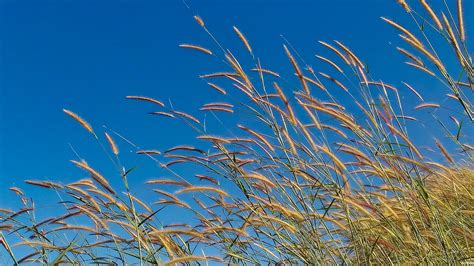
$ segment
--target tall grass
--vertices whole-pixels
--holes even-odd
[[[136,198],[127,181],[135,170],[121,167],[118,143],[134,144],[115,132],[108,132],[103,138],[80,116],[68,110],[63,110],[86,129],[115,160],[120,169],[125,191],[118,192],[101,173],[85,160],[71,162],[91,176],[68,184],[51,181],[24,181],[31,185],[52,190],[62,198],[56,207],[64,209],[64,215],[37,221],[35,203],[19,188],[10,188],[22,200],[23,208],[19,210],[0,209],[0,247],[12,263],[91,263],[190,264],[198,262],[308,264],[406,264],[431,263],[456,264],[473,261],[474,227],[474,192],[473,147],[469,142],[474,116],[472,104],[473,66],[465,30],[469,26],[462,13],[463,4],[460,0],[438,15],[425,0],[415,9],[404,1],[398,1],[413,19],[414,33],[390,18],[382,18],[406,44],[396,49],[407,58],[407,64],[426,77],[435,76],[445,88],[451,103],[430,103],[423,100],[423,92],[404,82],[400,88],[372,78],[363,62],[349,46],[338,41],[320,41],[321,52],[315,57],[334,71],[318,72],[304,62],[291,47],[284,46],[282,51],[288,58],[290,72],[286,76],[264,68],[244,33],[233,27],[245,51],[251,55],[250,63],[241,61],[208,30],[203,19],[195,16],[197,22],[215,43],[216,51],[188,43],[180,47],[222,58],[224,71],[202,75],[211,88],[223,94],[230,102],[209,102],[199,110],[213,114],[218,119],[238,111],[250,117],[244,124],[222,125],[229,129],[226,135],[215,134],[198,117],[176,109],[150,97],[130,96],[126,98],[154,104],[162,110],[150,114],[170,119],[180,119],[196,132],[200,147],[183,144],[164,151],[136,149],[139,156],[155,161],[174,178],[148,180],[147,184],[158,200],[151,204]],[[432,118],[440,127],[431,129],[440,140],[432,140],[431,150],[418,146],[408,133],[408,128],[423,122],[416,115],[431,110]],[[167,206],[187,210],[197,223],[188,224],[191,219],[167,225],[160,223],[160,212]],[[192,165],[196,179],[183,178],[175,169],[184,164]],[[403,103],[399,95],[409,95],[421,101],[415,108]]]

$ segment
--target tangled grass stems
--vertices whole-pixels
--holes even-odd
[[[180,46],[222,58],[226,70],[200,76],[212,88],[229,100],[209,102],[201,107],[202,111],[232,115],[242,108],[257,119],[236,125],[218,121],[228,134],[216,134],[196,115],[174,109],[153,98],[142,96],[126,96],[130,99],[153,103],[162,110],[150,113],[182,121],[196,132],[195,145],[182,144],[163,150],[143,149],[114,131],[114,135],[104,134],[112,152],[117,158],[116,163],[125,188],[122,194],[110,185],[109,180],[82,160],[71,161],[91,177],[66,184],[49,181],[25,180],[27,184],[52,191],[60,196],[64,214],[37,221],[35,212],[40,210],[24,191],[16,187],[10,189],[21,200],[22,208],[16,211],[0,209],[0,246],[14,263],[63,263],[78,264],[97,263],[192,264],[202,261],[261,264],[399,264],[430,263],[455,264],[472,261],[474,238],[474,176],[471,138],[468,134],[472,124],[472,107],[467,93],[461,87],[472,89],[472,60],[466,49],[465,28],[461,1],[457,1],[458,15],[458,31],[443,13],[442,22],[426,1],[421,1],[422,6],[436,25],[437,32],[455,50],[450,59],[458,62],[463,74],[455,82],[442,59],[452,54],[439,56],[428,38],[425,44],[406,28],[392,20],[383,19],[401,32],[401,36],[415,51],[397,47],[398,51],[408,58],[411,65],[440,80],[449,90],[449,95],[461,104],[463,112],[450,112],[445,103],[426,103],[420,92],[404,81],[405,91],[422,102],[413,107],[399,100],[405,92],[380,80],[373,80],[359,56],[345,44],[335,40],[335,45],[320,41],[336,58],[317,56],[323,64],[329,65],[336,73],[315,72],[310,66],[302,67],[299,55],[285,45],[282,52],[288,57],[290,72],[295,72],[298,86],[288,77],[262,67],[246,37],[234,26],[235,31],[252,57],[250,66],[221,44],[209,31],[200,17],[195,16],[196,22],[212,37],[222,54],[198,46],[185,44]],[[136,153],[155,162],[172,176],[145,181],[157,200],[151,205],[139,198],[127,180],[137,169],[126,169],[119,161],[119,143],[112,136],[136,149]],[[449,139],[436,134],[430,150],[419,146],[409,133],[407,123],[424,122],[420,112],[446,110],[432,117],[447,116],[456,126],[455,134],[439,119],[441,132],[447,132]],[[193,218],[170,224],[161,222],[169,205]],[[63,110],[100,142],[89,124],[72,111]],[[414,9],[405,1],[398,1],[417,23]],[[192,165],[194,179],[186,178],[190,174],[178,167],[183,164]],[[20,258],[15,254],[18,247],[29,249]],[[438,71],[430,70],[424,62],[431,62]],[[217,250],[218,256],[205,255]]]

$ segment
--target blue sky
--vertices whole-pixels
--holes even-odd
[[[232,30],[233,25],[237,25],[249,40],[257,55],[268,68],[290,72],[289,63],[282,49],[283,35],[309,64],[318,65],[313,54],[324,50],[317,44],[317,40],[340,40],[351,47],[370,67],[372,76],[400,86],[399,80],[405,80],[420,87],[427,99],[435,100],[447,91],[432,79],[419,80],[420,75],[403,64],[404,59],[394,48],[400,44],[396,31],[381,21],[380,16],[394,18],[408,25],[409,18],[394,1],[371,0],[367,1],[337,0],[306,1],[302,0],[187,1],[190,9],[180,0],[146,1],[142,0],[126,1],[14,1],[0,0],[0,183],[2,188],[21,186],[24,179],[47,179],[66,182],[85,177],[85,174],[68,161],[76,158],[71,146],[94,167],[111,176],[112,183],[119,181],[112,164],[90,136],[62,112],[63,107],[80,114],[101,133],[103,124],[121,133],[144,148],[166,149],[175,145],[192,142],[194,136],[188,128],[177,122],[149,117],[150,105],[125,100],[125,95],[145,95],[173,102],[174,107],[191,112],[210,100],[223,100],[197,75],[225,69],[219,60],[210,60],[201,54],[179,48],[180,43],[192,43],[214,48],[210,39],[195,22],[192,17],[197,14],[204,18],[209,29],[235,53],[244,56],[242,45]],[[141,166],[131,183],[138,190],[146,179],[163,175],[162,171],[146,160],[133,155],[133,150],[123,142],[118,141],[126,166]],[[0,206],[10,204],[16,200],[13,193],[0,193]],[[29,189],[29,195],[46,199],[51,196],[44,195],[43,190]],[[467,15],[473,12],[474,1],[464,1]],[[409,93],[404,102],[414,105],[418,103]],[[242,115],[237,120],[245,121],[246,117]],[[440,0],[434,5],[439,8]]]

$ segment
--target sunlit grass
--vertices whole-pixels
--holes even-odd
[[[161,109],[149,114],[169,119],[179,119],[197,133],[198,147],[184,144],[162,151],[141,149],[113,130],[101,135],[82,117],[69,110],[63,110],[96,139],[120,171],[125,190],[120,193],[98,169],[101,163],[76,160],[70,161],[91,177],[71,183],[27,180],[27,184],[52,190],[62,198],[57,207],[64,215],[38,221],[34,212],[41,212],[21,188],[10,188],[22,200],[23,208],[19,210],[0,209],[0,246],[5,252],[4,260],[15,263],[118,263],[169,264],[211,262],[265,264],[269,263],[298,264],[390,264],[413,263],[456,264],[473,261],[474,225],[474,171],[472,167],[473,146],[469,143],[474,114],[471,103],[474,71],[466,36],[461,0],[441,14],[436,14],[425,0],[416,11],[404,1],[398,1],[409,14],[419,31],[411,32],[394,20],[382,18],[407,44],[396,49],[408,58],[407,64],[426,78],[436,76],[454,102],[424,102],[422,92],[404,82],[403,89],[372,78],[363,62],[345,43],[321,41],[316,58],[327,72],[310,68],[288,44],[282,50],[288,59],[289,72],[285,74],[264,68],[244,33],[233,27],[244,52],[251,55],[240,60],[208,30],[202,18],[194,18],[215,43],[215,50],[185,43],[180,47],[203,53],[202,57],[217,57],[224,62],[224,71],[202,75],[212,90],[219,92],[228,102],[211,100],[199,110],[211,114],[229,134],[216,133],[196,113],[177,110],[157,99],[143,96],[126,96]],[[120,158],[121,143],[136,148],[136,154],[169,171],[171,177],[147,180],[150,192],[156,195],[156,202],[145,202],[137,197],[127,181],[136,170],[123,167]],[[416,114],[434,110],[442,110],[429,118],[438,121],[439,128],[432,128],[434,139],[430,147],[419,147],[408,132],[408,124],[423,123]],[[186,210],[191,217],[173,224],[161,224],[159,216],[165,206]],[[229,124],[225,118],[239,112],[251,117],[240,124]],[[401,101],[400,93],[421,100],[417,106],[408,106]],[[183,164],[191,165],[193,179],[180,176],[178,169]],[[450,73],[446,61],[458,63]],[[450,46],[450,50],[439,48],[435,44]]]

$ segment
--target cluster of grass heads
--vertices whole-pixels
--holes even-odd
[[[406,1],[400,3],[412,18],[416,32],[412,32],[393,20],[382,18],[407,44],[397,49],[408,58],[407,64],[428,77],[436,77],[446,89],[449,107],[424,101],[422,93],[405,82],[402,89],[371,78],[366,67],[353,51],[341,42],[320,42],[326,55],[316,55],[320,62],[334,71],[326,73],[317,72],[303,62],[294,50],[285,46],[283,50],[296,77],[286,77],[262,67],[249,42],[238,28],[234,30],[253,60],[247,68],[209,32],[202,18],[195,16],[196,20],[215,42],[218,52],[187,43],[181,47],[221,58],[226,66],[224,71],[200,76],[230,102],[210,102],[200,109],[218,116],[232,115],[234,108],[250,116],[249,125],[231,125],[227,135],[215,135],[200,119],[166,105],[159,100],[142,96],[127,96],[131,100],[148,102],[162,109],[151,114],[170,119],[180,119],[196,132],[201,147],[187,145],[175,146],[165,151],[137,149],[137,154],[153,161],[171,173],[172,178],[147,180],[158,201],[150,205],[135,196],[127,181],[134,172],[119,165],[119,148],[114,140],[122,136],[108,132],[103,139],[110,144],[110,156],[115,157],[126,190],[119,193],[100,172],[83,160],[71,162],[91,176],[70,184],[29,180],[25,183],[52,190],[62,198],[57,208],[64,208],[64,215],[36,221],[34,203],[20,188],[11,188],[22,200],[24,207],[16,211],[0,208],[0,245],[13,263],[97,263],[190,264],[200,263],[301,264],[360,264],[439,263],[454,264],[473,261],[474,253],[474,176],[472,152],[474,147],[468,143],[474,115],[469,95],[473,93],[473,63],[468,51],[461,1],[445,10],[446,14],[436,14],[425,0],[415,11]],[[408,134],[408,128],[421,122],[415,115],[429,110],[440,126],[433,130],[443,141],[434,139],[430,148],[419,147]],[[160,212],[167,206],[186,210],[193,218],[180,223],[164,224],[160,223]],[[102,144],[102,139],[85,120],[73,112],[65,110],[66,114],[78,122]],[[173,168],[190,163],[197,179],[184,178]],[[414,108],[401,103],[400,94],[418,98],[421,103]],[[244,101],[236,101],[235,94],[245,97]],[[407,107],[416,114],[408,117]]]

